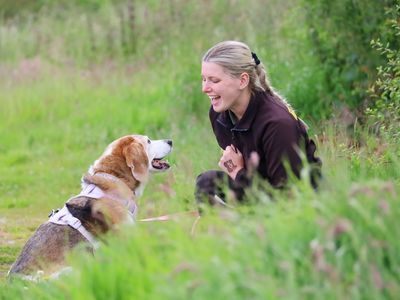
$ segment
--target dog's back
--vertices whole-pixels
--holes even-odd
[[[51,223],[45,223],[40,225],[31,238],[26,243],[17,259],[10,269],[9,275],[15,273],[26,274],[30,274],[32,271],[40,269],[44,270],[51,266],[64,265],[65,253],[70,250],[79,243],[85,241],[85,238],[77,231],[70,227]]]

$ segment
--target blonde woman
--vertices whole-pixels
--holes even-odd
[[[299,153],[300,148],[304,151],[310,164],[320,166],[321,162],[314,154],[316,150],[315,143],[308,138],[306,126],[296,115],[289,104],[269,84],[264,66],[254,52],[244,43],[235,41],[225,41],[215,45],[206,52],[202,60],[202,92],[209,97],[211,105],[209,112],[210,122],[218,143],[223,150],[219,164],[220,170],[207,171],[199,175],[196,182],[196,197],[198,201],[203,201],[205,195],[211,204],[224,199],[223,188],[219,185],[227,176],[229,189],[233,191],[238,200],[242,200],[246,189],[251,184],[250,171],[254,167],[259,175],[270,183],[273,187],[280,188],[285,186],[288,176],[283,162],[287,160],[293,173],[299,177],[302,163]],[[311,183],[316,187],[316,180],[320,171],[312,173]]]

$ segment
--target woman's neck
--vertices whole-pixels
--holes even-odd
[[[250,101],[251,97],[251,93],[249,89],[247,89],[243,91],[243,92],[239,97],[236,102],[230,109],[231,113],[232,111],[237,118],[239,122],[240,118],[241,119],[246,111]]]

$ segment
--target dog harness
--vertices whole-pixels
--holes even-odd
[[[95,251],[99,246],[99,242],[95,238],[82,224],[80,220],[73,216],[65,205],[61,210],[55,210],[50,214],[48,222],[61,225],[68,225],[77,230],[86,238],[93,247]],[[91,183],[87,183],[86,181],[82,181],[82,190],[79,195],[70,198],[67,202],[79,197],[86,197],[94,199],[107,198],[112,199],[118,201],[124,201],[124,203],[127,208],[132,221],[134,221],[137,213],[137,205],[133,200],[120,198],[106,193],[96,185]],[[114,181],[121,180],[116,177],[112,175],[104,173],[99,173],[95,174],[105,177]]]
[[[99,245],[99,243],[90,232],[86,230],[84,226],[82,225],[81,221],[72,215],[66,206],[65,205],[62,209],[56,212],[52,215],[51,215],[49,220],[48,221],[48,222],[60,225],[68,225],[77,230],[86,238],[93,247],[94,250],[98,249]]]
[[[113,196],[115,195],[105,193],[104,191],[94,184],[90,183],[87,183],[83,181],[82,184],[82,190],[80,194],[72,198],[76,198],[82,196],[91,198],[95,199],[106,198],[112,199],[118,201],[123,201],[125,206],[126,206],[130,215],[132,220],[135,220],[137,214],[138,208],[136,203],[130,199],[124,199],[119,197]],[[109,178],[113,178],[113,180],[119,180],[119,179],[112,175],[104,173],[98,173],[95,175],[98,175]],[[72,199],[68,200],[69,201]]]

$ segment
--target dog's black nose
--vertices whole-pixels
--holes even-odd
[[[173,143],[172,140],[166,140],[167,144],[168,143],[171,147]]]

